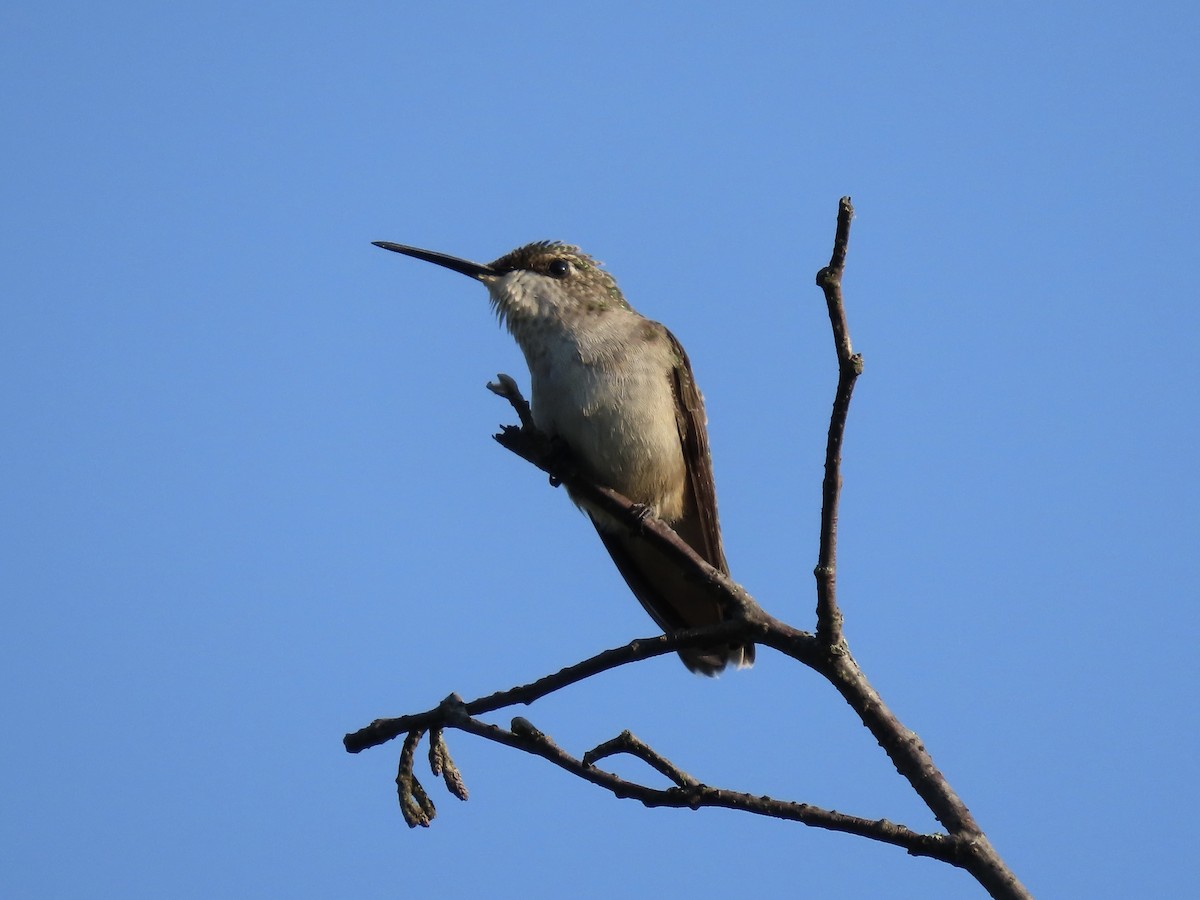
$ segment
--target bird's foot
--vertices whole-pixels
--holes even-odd
[[[655,513],[650,506],[639,503],[633,503],[631,509],[636,519],[636,533],[640,534],[644,533],[644,521]]]

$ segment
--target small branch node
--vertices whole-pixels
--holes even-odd
[[[545,734],[534,726],[527,718],[518,716],[512,719],[510,725],[510,731],[516,736],[536,741],[543,741],[547,739]]]
[[[453,692],[442,700],[438,707],[438,711],[441,715],[444,723],[452,726],[460,723],[468,717],[467,707],[461,696]]]

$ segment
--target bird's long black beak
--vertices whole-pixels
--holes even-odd
[[[499,274],[489,266],[441,253],[385,241],[374,241],[373,245],[438,265],[477,279]]]

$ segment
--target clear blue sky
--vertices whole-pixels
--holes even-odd
[[[463,805],[432,785],[441,815],[428,831],[403,826],[392,786],[398,745],[348,757],[340,737],[370,720],[508,686],[654,630],[568,498],[488,438],[512,413],[483,387],[499,371],[528,376],[476,283],[369,245],[385,238],[488,260],[532,239],[567,239],[606,261],[639,311],[668,324],[687,348],[706,396],[726,546],[734,575],[774,614],[811,628],[820,475],[836,365],[815,272],[828,258],[838,196],[850,193],[858,209],[846,283],[854,345],[866,358],[847,437],[840,585],[850,645],[876,686],[924,741],[1010,864],[1041,897],[1181,896],[1194,890],[1197,733],[1197,451],[1198,25],[1196,4],[873,4],[609,5],[9,3],[0,14],[0,304],[0,570],[2,574],[0,890],[6,897],[687,896],[982,897],[964,874],[879,844],[727,812],[646,811],[503,748],[450,735],[473,798]],[[755,669],[707,682],[668,658],[601,678],[520,713],[577,753],[628,727],[702,781],[930,828],[935,824],[847,708],[816,676],[765,650]]]

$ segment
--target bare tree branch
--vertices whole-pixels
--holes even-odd
[[[959,851],[953,838],[940,834],[922,834],[886,820],[871,820],[810,805],[710,787],[690,777],[627,731],[578,759],[561,749],[553,740],[522,716],[513,719],[508,730],[468,716],[466,706],[450,697],[438,708],[448,726],[503,745],[539,756],[570,773],[603,788],[622,799],[634,799],[649,807],[692,809],[722,808],[793,821],[825,829],[866,837],[903,848],[912,855],[928,857],[955,864]],[[595,767],[596,761],[616,753],[629,753],[642,759],[674,782],[676,786],[663,789],[631,781]],[[416,806],[413,812],[402,806],[409,827],[427,826],[434,815],[431,804]],[[411,763],[410,743],[414,748],[422,733],[414,730],[406,739],[401,760]],[[418,796],[424,795],[409,768],[406,784],[415,786]]]
[[[836,594],[836,543],[841,481],[841,454],[850,401],[857,376],[863,372],[862,356],[853,353],[841,289],[853,210],[849,197],[840,200],[832,259],[816,276],[826,298],[838,361],[839,376],[828,434],[818,556],[816,634],[796,629],[767,614],[744,589],[698,556],[670,527],[614,491],[581,478],[566,450],[538,432],[514,379],[504,374],[487,387],[513,404],[522,427],[506,426],[495,438],[500,444],[549,474],[552,484],[563,484],[671,556],[686,574],[710,590],[730,616],[717,626],[638,640],[606,651],[537,680],[466,702],[454,694],[426,712],[376,721],[343,739],[348,752],[359,752],[405,734],[397,782],[402,812],[410,827],[428,826],[436,811],[413,772],[415,748],[425,731],[430,731],[430,766],[454,795],[466,800],[466,788],[446,749],[442,730],[453,728],[539,756],[619,797],[637,800],[647,806],[685,808],[720,807],[795,821],[816,827],[853,834],[904,848],[909,854],[937,859],[965,869],[995,898],[1027,898],[1031,896],[1004,863],[913,731],[908,730],[883,702],[853,658],[843,634],[843,617]],[[627,731],[575,759],[524,718],[513,718],[509,731],[474,717],[516,704],[527,704],[604,671],[688,647],[741,641],[770,647],[820,673],[837,689],[948,833],[922,834],[891,822],[857,817],[804,804],[707,787]],[[595,767],[597,762],[615,754],[633,755],[672,782],[671,788],[657,788],[629,781]]]
[[[843,197],[840,202],[833,250],[830,264],[817,273],[816,282],[823,290],[831,323],[839,366],[839,377],[828,434],[823,488],[818,562],[814,572],[817,582],[817,639],[828,647],[842,643],[843,617],[836,600],[836,547],[838,512],[842,482],[841,475],[841,451],[851,397],[857,377],[864,370],[862,357],[853,353],[843,301],[841,283],[848,246],[850,226],[853,216],[853,208],[849,197]]]
[[[747,623],[730,620],[717,626],[636,640],[626,645],[604,651],[588,659],[530,683],[504,690],[464,703],[457,694],[452,694],[438,706],[424,712],[374,721],[367,726],[344,737],[343,742],[347,752],[356,753],[380,745],[411,731],[435,728],[448,723],[447,707],[456,708],[460,706],[467,715],[475,716],[518,704],[528,705],[545,696],[610,669],[673,652],[685,647],[707,645],[718,640],[727,641],[759,632]],[[811,641],[811,635],[804,635]]]

